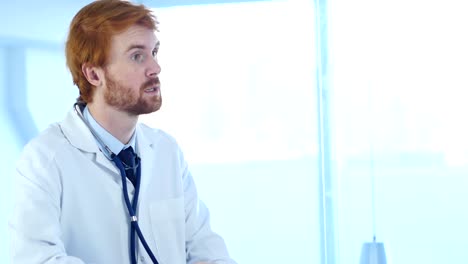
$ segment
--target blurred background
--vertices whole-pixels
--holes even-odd
[[[468,87],[468,40],[466,32],[468,6],[463,1],[403,0],[281,0],[275,1],[195,0],[137,1],[153,8],[159,22],[161,79],[164,104],[159,112],[141,117],[141,121],[172,134],[182,147],[202,198],[211,209],[213,228],[224,236],[233,257],[240,263],[251,264],[309,263],[336,264],[359,263],[362,245],[376,237],[378,242],[384,242],[388,264],[415,264],[468,263],[468,212],[464,200],[468,198],[468,127],[466,123]],[[24,145],[52,122],[59,122],[72,107],[78,92],[65,65],[64,46],[69,24],[75,13],[91,0],[22,0],[16,1],[0,0],[0,135],[2,139],[0,199],[0,263],[9,263],[8,219],[12,211],[13,179],[15,164]]]

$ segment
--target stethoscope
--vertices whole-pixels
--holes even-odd
[[[135,232],[154,264],[159,264],[148,245],[142,233],[138,223],[138,219],[135,212],[137,208],[138,199],[140,187],[141,172],[140,159],[138,156],[136,159],[135,166],[133,167],[127,165],[115,154],[109,148],[98,135],[96,131],[92,128],[84,117],[82,111],[84,104],[78,103],[74,103],[74,110],[90,131],[92,134],[103,148],[104,155],[111,161],[113,161],[120,171],[123,189],[124,200],[130,217],[131,228],[130,233],[130,249],[131,263],[136,264],[136,253]],[[125,168],[136,170],[135,192],[131,203],[128,195]]]

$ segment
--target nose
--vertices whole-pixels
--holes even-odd
[[[154,60],[149,60],[151,61],[148,67],[147,73],[148,77],[152,77],[153,78],[157,77],[160,73],[161,72],[161,68],[158,62],[157,58],[152,59]]]

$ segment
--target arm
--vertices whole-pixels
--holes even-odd
[[[230,258],[224,241],[220,236],[211,230],[210,223],[209,213],[208,209],[203,202],[199,200],[196,188],[192,177],[186,166],[185,166],[183,178],[184,186],[186,218],[186,241],[187,263],[190,264],[235,264],[236,262]]]
[[[44,156],[29,148],[23,158],[19,161],[15,177],[15,192],[14,211],[10,220],[9,226],[11,235],[11,263],[16,264],[27,264],[31,263],[52,264],[85,264],[82,260],[67,255],[63,243],[60,239],[61,230],[59,221],[60,217],[60,204],[61,190],[58,170],[53,159]]]

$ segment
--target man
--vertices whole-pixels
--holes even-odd
[[[157,111],[161,106],[161,88],[158,76],[161,70],[156,57],[159,45],[155,32],[157,22],[148,9],[143,6],[120,0],[102,0],[91,3],[79,11],[72,21],[66,47],[67,64],[80,94],[77,105],[71,110],[63,121],[52,125],[26,146],[17,166],[15,211],[10,222],[11,236],[11,255],[13,264],[51,263],[93,263],[106,264],[149,263],[171,264],[188,263],[235,263],[229,256],[222,238],[211,230],[208,209],[198,198],[197,192],[186,162],[174,139],[163,132],[137,123],[139,115]]]

